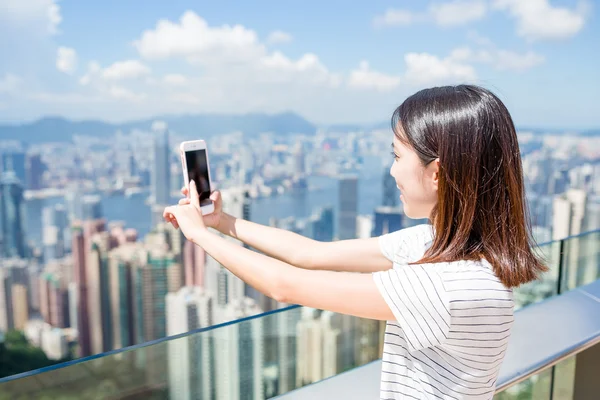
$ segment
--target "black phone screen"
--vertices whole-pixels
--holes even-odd
[[[210,197],[211,191],[208,170],[206,151],[204,148],[199,150],[193,150],[185,152],[188,176],[188,181],[193,180],[195,182],[199,196],[201,206],[207,205],[211,203]]]

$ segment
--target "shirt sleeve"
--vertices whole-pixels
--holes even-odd
[[[405,333],[409,351],[413,352],[442,344],[447,338],[450,328],[451,322],[449,297],[444,284],[442,274],[433,268],[420,265],[394,265],[393,269],[373,273],[373,277],[378,289],[388,305],[398,323]]]
[[[379,246],[382,254],[391,261],[395,263],[402,263],[416,260],[411,260],[413,253],[418,253],[424,246],[426,241],[431,238],[431,226],[427,224],[422,224],[393,232],[379,236]]]

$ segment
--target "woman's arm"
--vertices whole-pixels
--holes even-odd
[[[235,275],[264,294],[280,302],[301,305],[366,318],[381,320],[394,320],[394,315],[378,290],[371,274],[363,274],[326,271],[315,271],[297,268],[292,265],[238,246],[205,229],[199,229],[190,235],[190,240],[199,245],[221,264]],[[336,266],[335,270],[342,270],[345,266]]]
[[[237,218],[223,212],[217,229],[222,233],[237,239],[262,252],[283,262],[305,269],[356,272],[373,272],[392,268],[392,262],[381,253],[377,238],[347,240],[332,242],[320,242],[286,230],[267,226]]]

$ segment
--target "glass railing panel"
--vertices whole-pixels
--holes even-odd
[[[552,367],[548,368],[533,376],[495,395],[493,400],[550,400],[554,399],[567,400],[573,399],[575,378],[576,355],[564,360]]]
[[[531,377],[526,380],[515,385],[494,396],[494,400],[551,400],[552,376],[552,370],[551,368]]]
[[[301,307],[294,307],[214,328],[210,328],[184,336],[170,338],[127,350],[82,360],[61,368],[54,368],[0,384],[0,399],[98,399],[103,398],[123,399],[127,398],[162,399],[264,399],[276,396],[378,359],[381,353],[384,323]]]
[[[591,283],[600,278],[600,231],[594,231],[577,236],[565,239],[563,261],[564,266],[563,291],[568,290]]]
[[[534,252],[543,260],[549,268],[549,271],[542,275],[538,280],[530,282],[514,289],[515,310],[540,301],[558,294],[558,286],[560,262],[560,242],[549,242],[551,243],[542,244],[534,248]]]

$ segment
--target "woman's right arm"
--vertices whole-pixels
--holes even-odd
[[[365,239],[357,239],[328,242],[317,241],[286,230],[266,226],[234,217],[228,214],[222,213],[217,229],[222,233],[241,241],[265,254],[298,267],[306,269],[357,272],[372,272],[390,269],[393,263],[381,253],[377,237]]]

